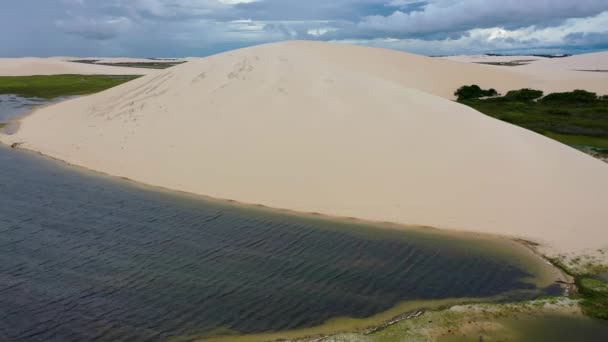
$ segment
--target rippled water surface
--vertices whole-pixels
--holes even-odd
[[[150,189],[69,168],[30,153],[0,146],[0,340],[73,341],[78,340],[123,341],[156,341],[173,336],[199,334],[223,328],[242,333],[252,333],[310,327],[337,316],[366,317],[385,310],[404,300],[491,296],[509,291],[534,287],[521,279],[528,274],[518,267],[474,249],[469,250],[465,243],[414,232],[405,233],[373,229],[352,223],[316,219],[237,207]]]

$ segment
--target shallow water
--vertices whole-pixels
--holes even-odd
[[[20,96],[8,94],[0,94],[0,123],[4,123],[9,121],[21,115],[25,114],[33,108],[33,107],[47,104],[53,102],[62,100],[61,99],[55,100],[48,100],[37,98],[25,98]]]
[[[245,334],[312,327],[334,317],[366,317],[389,309],[397,303],[409,300],[496,296],[507,293],[519,299],[559,290],[535,291],[535,286],[523,279],[531,275],[519,265],[505,260],[477,241],[450,238],[428,231],[398,231],[378,229],[352,222],[326,220],[240,207],[149,188],[68,167],[37,155],[0,146],[0,307],[0,340],[64,341],[68,340],[131,341],[155,341],[173,336],[204,334],[221,328]]]
[[[2,132],[6,134],[11,134],[15,132],[17,128],[17,125],[10,121],[27,114],[37,107],[43,106],[63,101],[70,98],[66,97],[60,97],[53,99],[31,98],[22,97],[17,95],[9,94],[0,94],[0,124],[8,124],[8,126],[3,128]]]

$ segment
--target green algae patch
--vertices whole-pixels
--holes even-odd
[[[48,75],[26,76],[0,76],[0,94],[12,94],[24,97],[32,97],[45,99],[92,94],[108,89],[140,77],[136,75],[83,75],[68,74],[64,75]]]

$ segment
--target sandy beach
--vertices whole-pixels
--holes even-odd
[[[151,74],[106,91],[43,108],[22,120],[20,129],[15,135],[0,135],[3,143],[23,142],[21,146],[80,166],[153,185],[240,202],[328,215],[512,236],[538,242],[543,254],[594,254],[607,247],[608,165],[583,153],[532,132],[488,117],[452,101],[455,88],[474,83],[503,92],[528,86],[549,92],[582,89],[608,94],[608,74],[576,71],[608,63],[608,54],[536,61],[549,65],[543,68],[490,66],[427,57],[387,50],[326,43],[294,41],[253,47],[198,59],[164,70],[140,70]],[[36,60],[0,60],[0,74],[23,74],[29,72],[66,73],[63,62],[82,73],[140,73],[139,70],[58,61],[55,67]],[[42,66],[15,66],[27,62]]]
[[[105,75],[148,75],[156,72],[158,70],[141,68],[120,67],[80,63],[73,62],[56,58],[38,58],[31,57],[27,58],[0,58],[0,76],[19,76],[42,75],[75,74],[96,75],[94,74]]]

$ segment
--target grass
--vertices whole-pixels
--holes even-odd
[[[579,135],[571,135],[563,134],[548,132],[543,132],[543,135],[568,145],[575,146],[587,146],[594,147],[600,149],[604,149],[608,150],[608,141],[606,138],[589,136]]]
[[[608,320],[608,283],[598,279],[590,278],[586,276],[582,276],[575,279],[582,299],[580,304],[585,314],[592,317],[605,320]]]
[[[608,101],[604,99],[583,97],[577,92],[552,94],[538,100],[528,99],[523,99],[511,96],[484,98],[460,99],[459,102],[469,106],[485,114],[495,118],[536,132],[571,146],[591,148],[600,151],[608,149]]]
[[[48,76],[0,76],[0,94],[12,94],[27,97],[34,97],[48,99],[67,96],[86,95],[102,91],[140,77],[135,75],[118,76],[110,75],[52,75]]]

